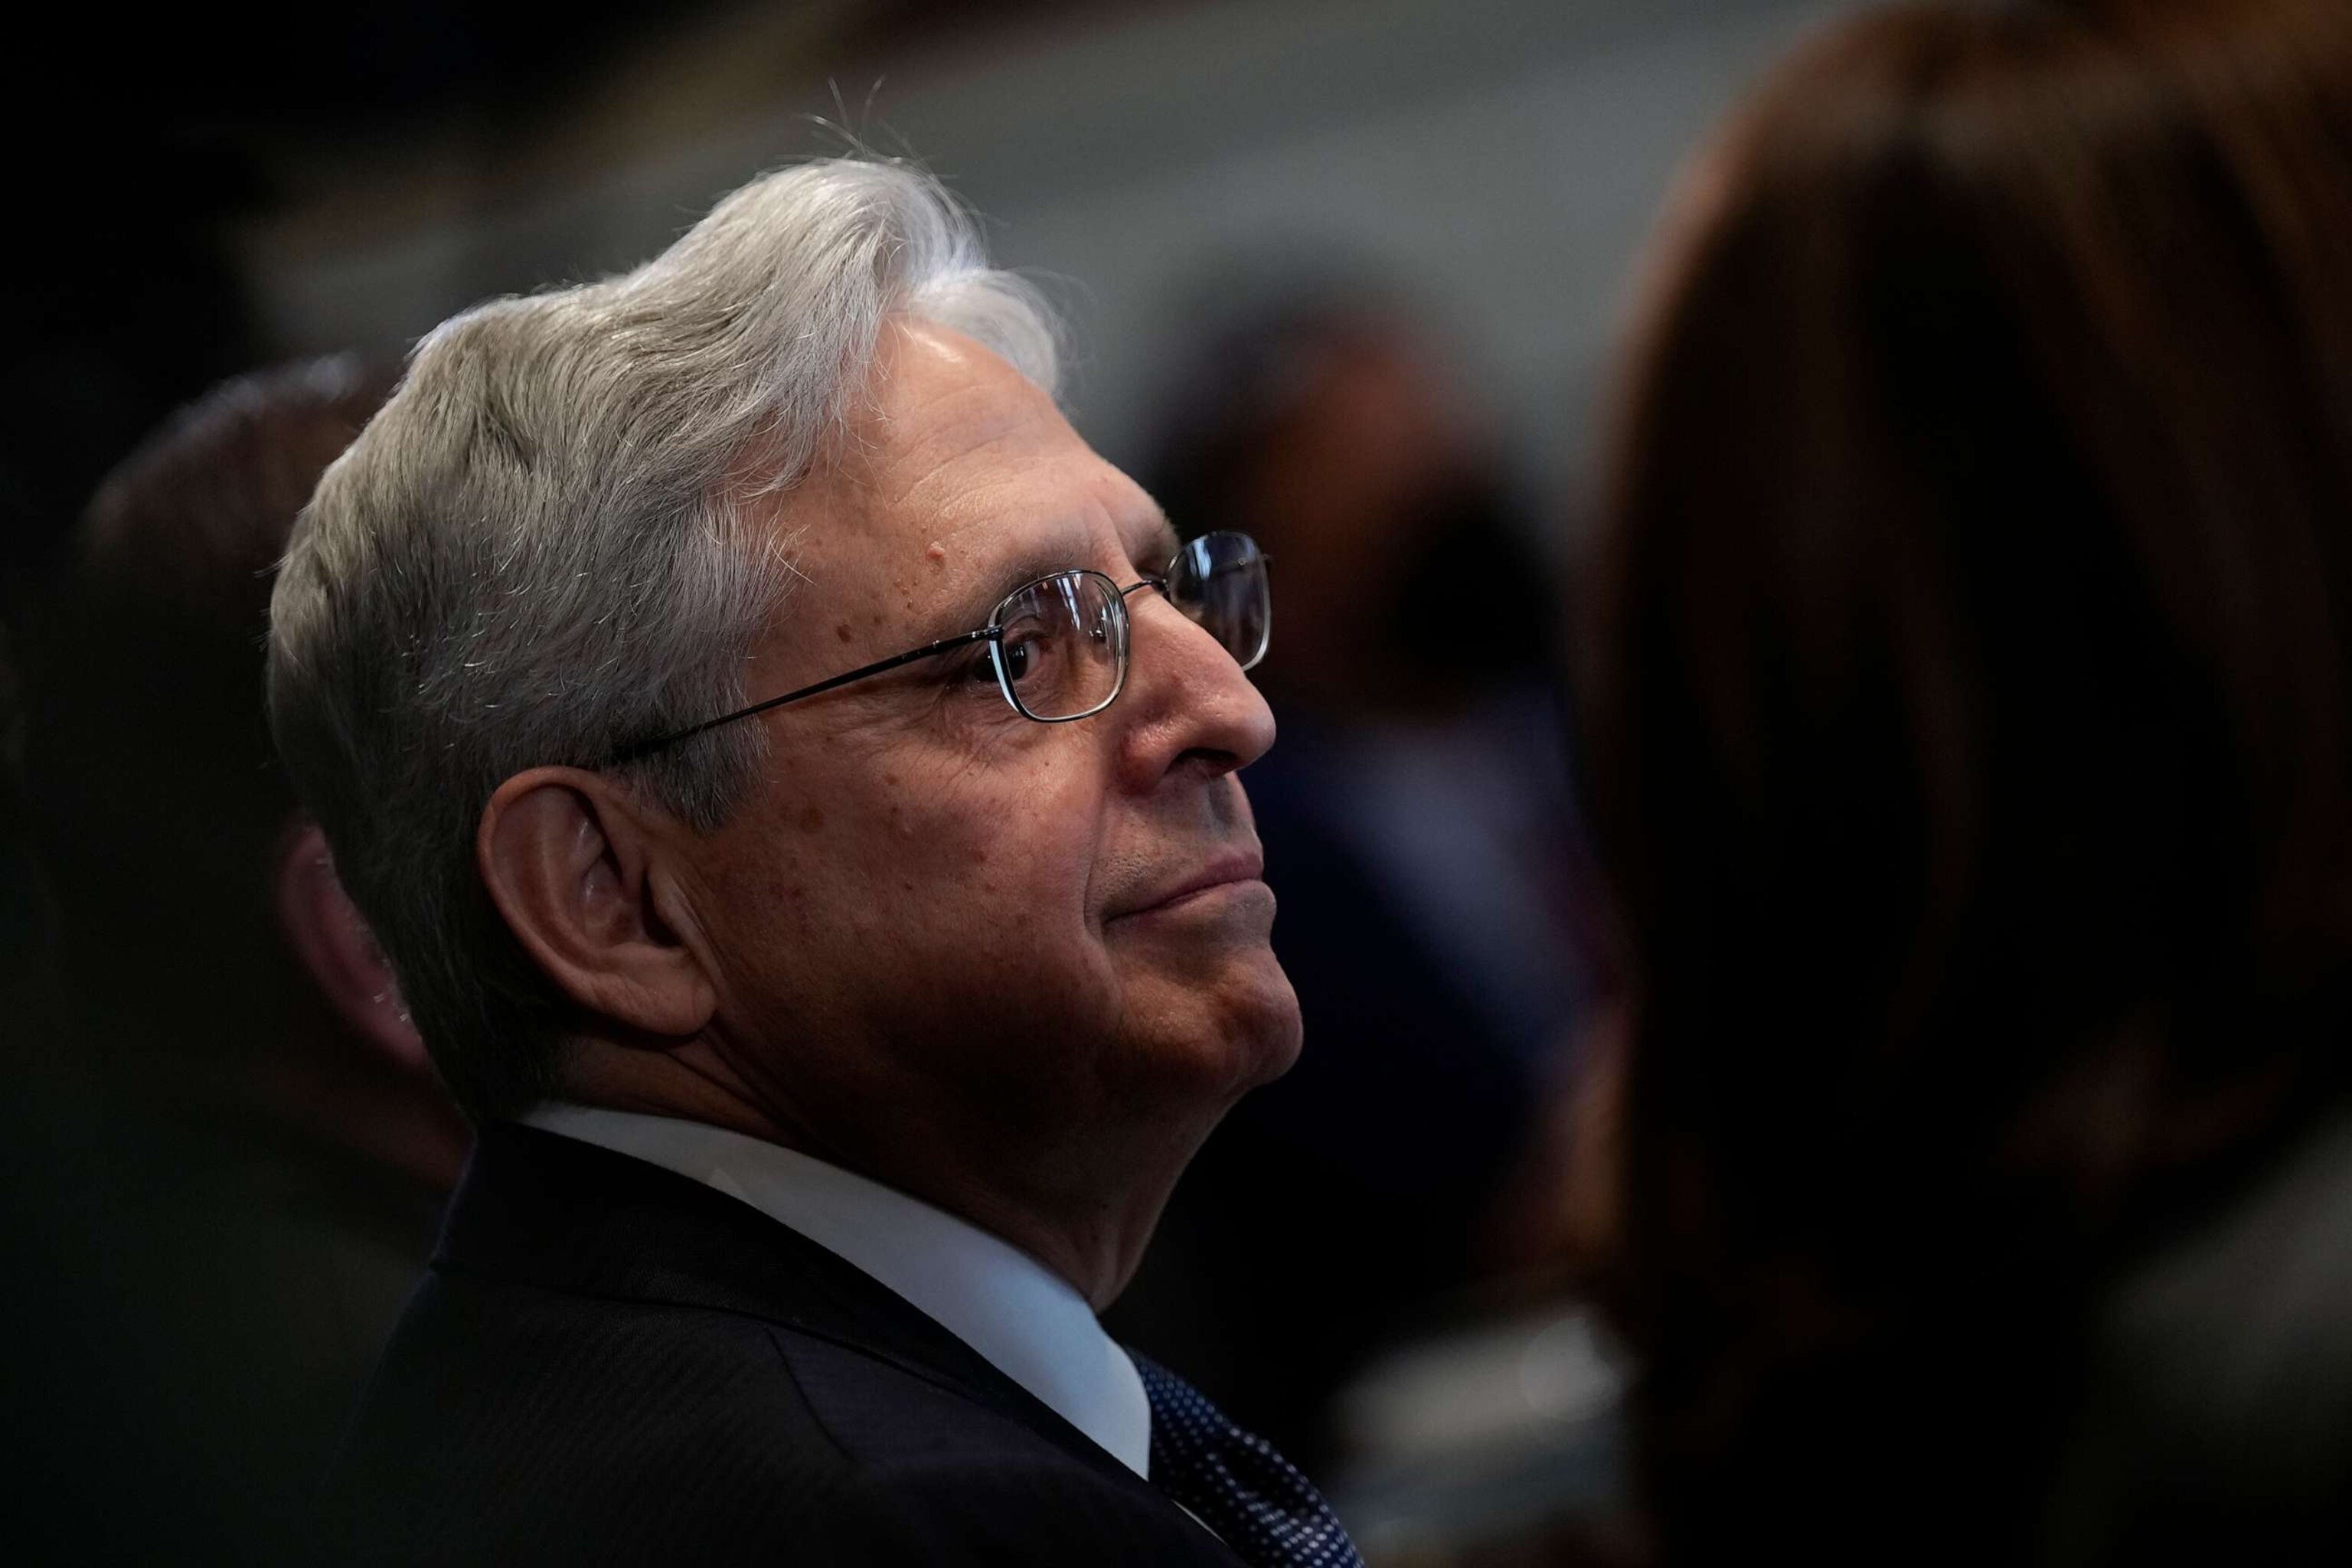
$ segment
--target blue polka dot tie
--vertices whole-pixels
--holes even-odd
[[[1302,1474],[1280,1456],[1265,1440],[1243,1431],[1190,1384],[1141,1354],[1130,1352],[1144,1384],[1150,1410],[1150,1479],[1221,1536],[1234,1552],[1255,1568],[1363,1568],[1362,1559],[1331,1509]]]

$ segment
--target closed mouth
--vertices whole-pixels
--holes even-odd
[[[1262,855],[1254,851],[1222,857],[1187,879],[1115,914],[1112,919],[1162,910],[1210,891],[1239,883],[1262,880],[1264,867]]]

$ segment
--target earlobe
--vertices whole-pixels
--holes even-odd
[[[715,1010],[716,996],[700,954],[660,910],[656,880],[662,875],[664,842],[604,776],[574,769],[541,767],[509,778],[494,793],[477,831],[477,863],[489,896],[518,941],[550,980],[590,1017],[614,1026],[616,1037],[678,1042],[701,1031]]]

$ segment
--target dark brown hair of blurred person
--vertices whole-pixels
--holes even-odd
[[[1629,921],[1636,1011],[1623,1106],[1622,1323],[1643,1355],[1639,1458],[1669,1562],[1796,1546],[1812,1558],[2294,1561],[2344,1551],[2352,1491],[2352,1167],[2345,1137],[2352,978],[2352,10],[2338,0],[1949,1],[1875,12],[1835,26],[1781,68],[1695,168],[1662,239],[1621,405],[1589,720],[1602,835]]]
[[[301,1505],[423,1261],[467,1142],[464,1124],[426,1059],[386,969],[273,752],[263,707],[264,641],[274,568],[313,485],[389,393],[391,374],[347,356],[290,366],[231,381],[182,412],[115,469],[88,507],[26,648],[26,774],[37,856],[56,909],[56,992],[79,1091],[74,1161],[40,1200],[91,1238],[80,1263],[46,1287],[59,1408],[38,1415],[47,1466],[76,1482],[121,1468],[142,1477],[142,1507],[87,1509],[52,1487],[25,1527],[39,1538],[46,1521],[78,1554],[167,1555],[186,1562],[301,1561]]]

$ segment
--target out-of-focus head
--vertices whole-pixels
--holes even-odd
[[[2008,1257],[2021,1279],[2097,1267],[2110,1241],[2167,1209],[2167,1176],[2206,1170],[2345,1080],[2340,1035],[2352,1016],[2352,13],[2334,0],[2083,0],[1903,5],[1842,25],[1787,63],[1693,170],[1653,263],[1619,432],[1591,749],[1606,837],[1631,918],[1641,1018],[1630,1090],[1638,1279],[1707,1279],[1756,1306],[1747,1349],[1838,1339],[1941,1258]],[[1717,1379],[1717,1432],[1746,1386],[1721,1361],[1665,1373],[1671,1400],[1684,1372]]]
[[[270,575],[316,479],[382,403],[392,376],[352,356],[297,364],[234,380],[183,411],[108,476],[73,535],[59,593],[38,637],[26,758],[74,994],[114,1020],[126,1046],[143,1034],[194,1071],[215,1073],[295,1048],[329,1072],[335,1054],[324,1040],[289,1041],[311,1030],[298,997],[315,988],[334,1020],[368,1047],[378,1067],[431,1076],[361,924],[348,906],[270,743],[262,696]]]
[[[1350,710],[1443,702],[1466,687],[1542,662],[1550,653],[1551,599],[1511,507],[1486,414],[1463,376],[1403,300],[1328,282],[1244,308],[1195,342],[1171,379],[1146,481],[1177,526],[1189,533],[1230,527],[1252,532],[1274,559],[1283,597],[1282,655],[1266,675],[1273,690],[1318,707]],[[1209,297],[1230,291],[1223,273]]]
[[[1188,1149],[1235,1095],[1286,1066],[1297,1043],[1295,1005],[1265,943],[1272,912],[1235,769],[1271,743],[1271,720],[1239,667],[1204,630],[1149,588],[1131,595],[1132,662],[1118,703],[1076,723],[1032,723],[1006,704],[978,644],[616,761],[640,743],[979,626],[1014,587],[1065,567],[1093,568],[1124,586],[1164,568],[1175,541],[1147,496],[1081,443],[1054,405],[1055,333],[1027,288],[986,266],[969,224],[929,179],[899,165],[833,160],[790,168],[738,191],[661,258],[625,278],[478,308],[425,341],[400,391],[321,486],[280,580],[272,623],[272,704],[278,737],[446,1073],[478,1115],[501,1115],[682,1048],[824,1153],[894,1174],[923,1158],[1021,1165],[1046,1144],[1138,1129]],[[1077,1190],[1102,1173],[1062,1168]]]

